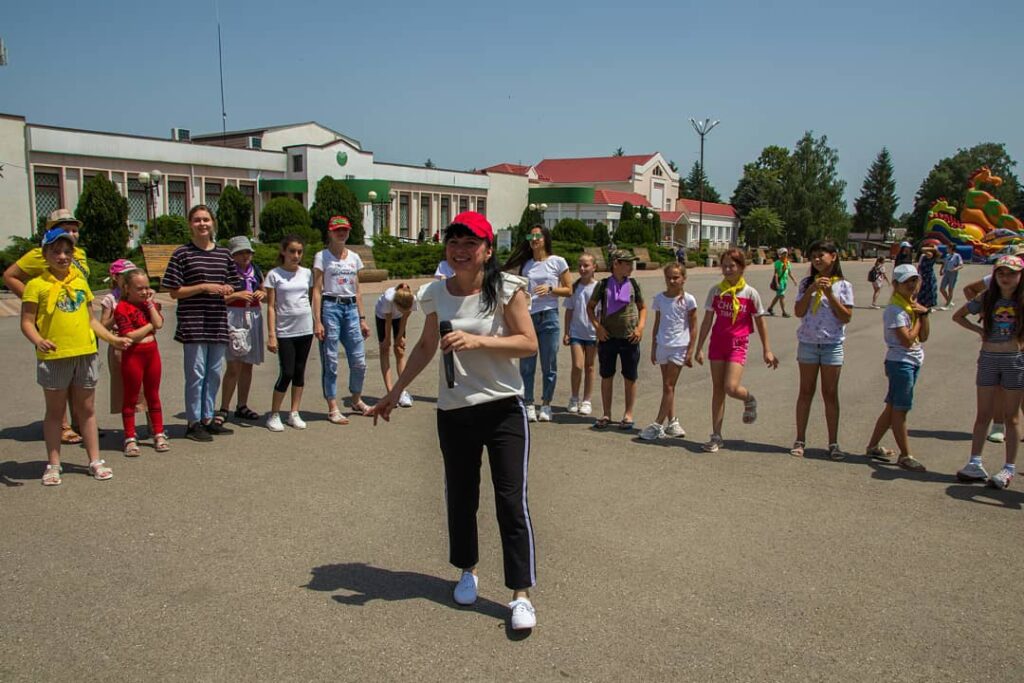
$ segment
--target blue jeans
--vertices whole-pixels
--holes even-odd
[[[350,394],[362,394],[366,368],[364,341],[361,332],[358,309],[355,303],[348,304],[326,299],[322,301],[321,320],[325,330],[325,338],[319,345],[322,368],[322,382],[324,397],[329,401],[337,398],[338,361],[338,342],[344,347],[349,369],[349,379],[348,386]]]
[[[542,371],[542,403],[550,403],[553,398],[557,379],[557,355],[561,339],[558,313],[558,309],[550,309],[531,314],[538,342],[538,347]],[[524,396],[526,404],[534,404],[534,394],[535,374],[538,354],[520,359],[520,373],[524,383]]]
[[[222,343],[185,343],[184,349],[185,400],[187,421],[190,425],[199,421],[211,421],[214,415],[216,399],[225,368],[227,345]]]

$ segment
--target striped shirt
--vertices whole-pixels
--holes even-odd
[[[172,290],[207,283],[231,285],[236,292],[242,288],[242,283],[228,250],[219,246],[205,251],[191,242],[174,250],[161,283],[164,289]],[[174,340],[183,343],[229,343],[226,307],[223,296],[201,293],[177,301],[177,322]]]

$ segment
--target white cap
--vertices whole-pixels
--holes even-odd
[[[900,248],[911,247],[912,247],[911,243],[906,241],[904,241],[899,244]]]
[[[788,253],[788,248],[784,247],[782,247],[777,250],[778,253]]]
[[[915,277],[919,277],[919,273],[916,267],[911,264],[902,264],[894,268],[892,276],[893,282],[900,283]]]

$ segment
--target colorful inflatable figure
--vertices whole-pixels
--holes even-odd
[[[1003,183],[1002,178],[993,175],[988,167],[982,167],[970,175],[964,204],[958,220],[956,216],[956,208],[944,198],[937,199],[929,209],[924,230],[925,241],[933,240],[952,248],[971,246],[973,259],[983,261],[990,255],[1010,245],[1024,244],[1024,224],[1009,213],[1005,205],[981,187],[984,183],[998,188]]]

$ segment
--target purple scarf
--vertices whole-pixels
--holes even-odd
[[[241,270],[236,262],[236,270],[242,279],[246,291],[253,292],[259,287],[259,283],[255,273],[254,265],[251,262],[245,271]]]
[[[605,311],[605,315],[612,315],[620,311],[628,305],[632,294],[631,289],[630,278],[625,278],[620,284],[613,275],[609,280],[607,287],[607,291]]]

